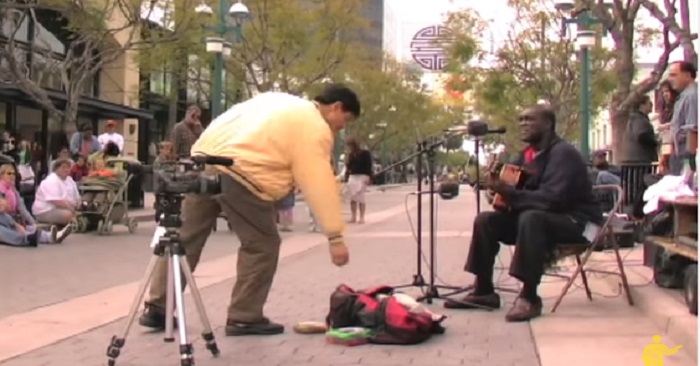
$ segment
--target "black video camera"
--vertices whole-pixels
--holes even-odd
[[[207,175],[204,171],[206,165],[219,165],[229,167],[233,165],[233,160],[228,158],[213,156],[194,156],[189,158],[180,160],[170,163],[164,163],[158,170],[154,170],[154,193],[157,195],[182,195],[187,193],[210,194],[217,194],[221,193],[221,185],[218,175]]]

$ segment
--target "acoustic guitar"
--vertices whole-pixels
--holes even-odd
[[[510,186],[517,189],[522,187],[524,182],[525,174],[524,170],[520,166],[513,164],[502,163],[498,158],[491,160],[488,165],[489,177],[493,180],[498,179]],[[510,209],[502,195],[493,192],[493,196],[491,203],[494,209],[498,210],[507,211]]]

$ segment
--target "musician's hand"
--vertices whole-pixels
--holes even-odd
[[[499,179],[489,182],[489,186],[488,188],[494,192],[499,194],[503,194],[512,190],[513,188],[512,186],[507,184],[501,180]]]
[[[346,246],[343,241],[335,241],[330,244],[329,248],[333,264],[340,267],[346,265],[349,260],[349,252]]]

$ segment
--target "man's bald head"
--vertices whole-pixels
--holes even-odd
[[[544,105],[535,105],[524,110],[518,117],[521,139],[525,142],[533,144],[537,143],[546,137],[554,133],[556,126],[556,115],[552,109]]]

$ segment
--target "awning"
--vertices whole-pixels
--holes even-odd
[[[130,107],[90,97],[81,97],[79,104],[79,113],[95,116],[102,119],[122,119],[131,118],[143,120],[151,120],[155,117],[152,112],[147,110]],[[37,105],[38,103],[17,87],[6,83],[0,83],[0,98],[10,101],[14,101],[27,104]],[[60,91],[49,89],[45,89],[48,96],[58,108],[63,108],[67,100],[66,94]]]

